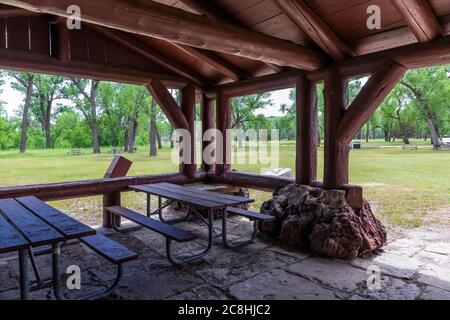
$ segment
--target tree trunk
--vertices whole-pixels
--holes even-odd
[[[149,134],[150,134],[149,138],[150,144],[150,157],[158,156],[157,155],[157,132],[156,121],[155,108],[155,104],[154,99],[152,99],[151,112],[150,125],[150,129]]]
[[[431,135],[432,145],[433,143],[433,149],[437,150],[440,146],[440,141],[438,131],[433,119],[433,117],[429,116],[427,118],[427,123],[429,127]]]
[[[239,119],[237,119],[236,122],[236,126],[235,126],[237,134],[237,138],[238,146],[239,149],[242,149],[243,145],[243,132],[241,132],[241,124]]]
[[[366,132],[365,139],[367,143],[369,142],[370,126],[369,122],[367,122],[366,127]]]
[[[101,153],[100,148],[99,135],[98,124],[95,122],[93,122],[91,128],[92,126],[92,134],[93,152],[95,154],[99,154]]]
[[[135,145],[137,133],[137,120],[135,119],[130,119],[129,124],[129,129],[128,136],[129,140],[128,145],[128,153],[135,153]]]
[[[161,136],[158,128],[156,124],[156,134],[158,146],[158,149],[163,149]]]
[[[31,103],[31,99],[33,94],[33,77],[34,76],[30,75],[28,80],[27,87],[26,99],[25,102],[22,117],[21,138],[20,149],[20,153],[24,153],[26,151],[27,141],[27,132],[29,121],[28,116]]]

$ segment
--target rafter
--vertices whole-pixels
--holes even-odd
[[[402,16],[405,21],[412,30],[418,41],[423,42],[427,42],[436,38],[442,35],[443,31],[437,18],[426,0],[392,0],[392,2]]]
[[[126,34],[122,32],[115,30],[102,27],[95,25],[90,25],[91,28],[116,42],[133,51],[145,58],[153,62],[190,80],[199,85],[203,86],[207,86],[207,80],[173,61],[167,58],[157,51],[137,41]]]
[[[347,57],[351,56],[355,56],[355,54],[335,33],[326,23],[301,0],[276,0],[277,3],[281,10],[321,48],[335,60],[342,60]]]
[[[242,25],[219,10],[215,7],[211,5],[210,1],[200,0],[180,0],[183,4],[187,6],[193,10],[213,20],[219,21],[236,25],[242,27]],[[270,63],[264,62],[264,64],[276,72],[279,73],[283,71],[283,68],[277,65]]]
[[[80,17],[82,21],[128,32],[167,40],[182,44],[244,57],[250,59],[264,61],[284,66],[290,66],[301,69],[310,70],[318,70],[322,65],[324,60],[321,54],[311,49],[293,43],[229,24],[221,23],[190,13],[151,1],[148,1],[144,4],[129,0],[93,1],[89,0],[78,0],[77,4],[83,13]],[[67,7],[73,4],[73,0],[2,0],[4,3],[34,11],[68,17]]]
[[[221,59],[216,55],[212,53],[200,50],[189,46],[173,43],[171,44],[184,52],[189,55],[195,58],[208,65],[223,75],[233,80],[238,81],[250,77],[242,71],[236,68],[230,64],[225,61]]]

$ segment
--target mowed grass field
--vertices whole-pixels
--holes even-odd
[[[350,154],[350,182],[364,187],[364,195],[371,203],[377,216],[385,223],[404,227],[413,227],[429,224],[449,223],[450,209],[450,151],[434,151],[427,145],[419,146],[418,150],[402,150],[401,143],[385,145],[382,141],[373,141],[359,150],[352,150]],[[113,157],[106,147],[101,155],[92,155],[89,149],[84,150],[85,154],[78,156],[69,155],[67,150],[31,150],[22,155],[15,151],[0,151],[0,186],[10,186],[93,179],[101,178]],[[168,148],[160,150],[157,157],[149,158],[147,149],[139,148],[137,154],[123,154],[134,163],[128,175],[143,175],[177,171],[178,165],[172,162],[172,151]],[[59,201],[52,204],[92,225],[101,224],[101,196],[79,199]],[[281,142],[278,167],[295,169],[295,143]],[[145,196],[135,193],[126,193],[123,197],[123,204],[137,210],[145,210]],[[251,164],[237,164],[233,167],[242,172],[262,173],[266,166]],[[257,200],[253,206],[258,211],[260,205],[271,197],[270,193],[252,190],[250,195]],[[321,180],[323,165],[323,149],[319,148],[318,176]],[[418,145],[422,141],[413,141]]]

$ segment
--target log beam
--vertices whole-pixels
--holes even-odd
[[[437,18],[426,0],[392,0],[392,2],[397,9],[416,37],[419,42],[427,42],[436,38],[442,35],[443,31]]]
[[[221,175],[231,170],[231,141],[230,132],[232,124],[231,117],[231,100],[225,96],[219,91],[216,96],[216,118],[217,134],[221,134],[221,137],[217,136],[216,139],[216,174]]]
[[[282,11],[323,50],[335,60],[339,61],[349,57],[355,56],[355,54],[335,33],[322,19],[305,4],[303,0],[276,0],[276,2]]]
[[[195,147],[196,143],[195,136],[195,89],[194,85],[190,84],[181,90],[181,104],[180,108],[188,124],[188,129],[190,137],[189,141],[189,145],[183,141],[180,142],[183,147],[180,151],[180,155],[181,159],[184,159],[185,153],[189,152],[189,155],[185,158],[188,159],[187,163],[181,161],[180,168],[180,173],[184,174],[191,179],[195,177],[196,172],[195,153]]]
[[[317,177],[317,103],[316,86],[308,80],[306,76],[303,75],[298,77],[296,85],[296,115],[297,126],[296,149],[296,183],[306,185],[310,185]]]
[[[228,63],[211,52],[203,51],[193,47],[172,43],[173,45],[187,54],[204,63],[208,65],[215,70],[221,74],[235,81],[239,81],[243,79],[249,78],[249,76],[242,71]]]
[[[166,87],[160,81],[156,80],[151,80],[146,87],[154,98],[155,98],[158,104],[165,114],[167,118],[171,124],[175,129],[184,129],[189,130],[189,123],[179,106]]]
[[[205,134],[208,130],[215,129],[215,120],[214,101],[203,95],[201,110],[202,128],[202,169],[206,172],[215,170],[215,165],[214,161],[215,157],[215,150],[212,150],[207,156],[211,161],[206,162],[205,155],[205,150],[209,150],[211,146],[215,146],[215,136],[209,141],[204,141]]]
[[[115,67],[95,64],[86,62],[73,61],[64,62],[54,57],[47,55],[0,49],[0,68],[26,72],[31,72],[89,78],[100,80],[134,84],[140,85],[144,85],[152,79],[158,79],[166,85],[176,88],[184,87],[188,82],[183,78],[172,75],[160,73],[136,70],[129,68]]]
[[[338,141],[343,144],[348,144],[362,127],[369,119],[378,107],[392,90],[401,78],[403,77],[407,70],[404,66],[392,61],[387,61],[376,70],[357,96],[350,106],[345,112],[345,114],[340,122],[337,134]]]
[[[324,94],[325,112],[324,122],[325,128],[324,163],[324,189],[337,189],[348,183],[349,147],[347,144],[339,142],[337,138],[339,124],[344,116],[348,99],[347,97],[348,91],[348,82],[333,67],[327,70],[325,78],[325,90]]]
[[[209,1],[201,0],[180,0],[183,4],[187,6],[193,10],[213,20],[220,21],[226,23],[233,24],[238,26],[243,27],[242,25],[233,19],[232,19],[222,11],[215,7],[211,5]],[[283,68],[274,64],[265,62],[263,63],[274,71],[278,73],[282,72]]]
[[[140,55],[144,58],[186,78],[201,86],[206,86],[208,81],[201,76],[190,70],[167,58],[157,51],[143,44],[124,33],[119,31],[95,25],[90,25],[90,28],[118,43],[130,50]]]
[[[318,70],[322,65],[324,60],[321,54],[311,49],[243,28],[213,20],[151,1],[146,1],[145,4],[130,0],[93,1],[89,0],[80,0],[76,2],[82,10],[81,20],[86,22],[137,34],[158,38],[186,45],[240,56],[251,59],[273,63],[283,66],[290,66],[301,69],[310,70]],[[73,0],[3,0],[5,4],[11,5],[33,11],[68,17],[67,7],[73,4]]]

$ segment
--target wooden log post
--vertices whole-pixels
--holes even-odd
[[[316,85],[310,82],[305,75],[300,75],[296,84],[296,119],[297,125],[296,148],[296,184],[310,185],[316,180],[317,174],[317,102]]]
[[[188,129],[190,137],[189,145],[180,140],[181,146],[183,146],[180,151],[180,156],[182,160],[186,155],[186,164],[183,160],[180,164],[180,173],[184,174],[191,179],[195,178],[196,171],[195,154],[195,86],[192,84],[190,84],[181,90],[181,110],[188,123]],[[184,154],[184,152],[189,152],[189,155]]]
[[[215,118],[214,101],[203,95],[202,106],[201,110],[202,128],[202,169],[207,172],[215,170],[215,165],[214,161],[215,157],[215,150],[210,151],[206,155],[210,161],[206,161],[205,156],[205,151],[210,150],[213,145],[215,146],[215,136],[211,136],[211,141],[204,141],[205,133],[209,130],[215,128]]]
[[[222,137],[217,137],[216,143],[217,147],[216,152],[216,174],[221,175],[226,172],[231,170],[231,136],[230,132],[232,124],[231,117],[231,101],[229,97],[224,96],[222,92],[218,90],[216,97],[216,118],[217,134],[221,134]]]
[[[113,178],[122,177],[126,176],[132,164],[131,161],[121,156],[116,156],[111,163],[104,176],[105,179]],[[105,208],[109,206],[121,205],[121,193],[116,191],[103,195],[103,208]],[[112,228],[111,221],[111,215],[107,210],[103,209],[103,228]],[[121,221],[120,216],[115,215],[115,225],[120,227]]]
[[[324,164],[324,175],[323,180],[325,189],[338,189],[348,183],[349,149],[348,144],[339,142],[338,137],[338,133],[339,125],[345,113],[348,98],[347,81],[334,68],[330,68],[326,71],[325,78],[325,91],[324,95],[325,111],[325,116],[324,123],[325,129]]]

